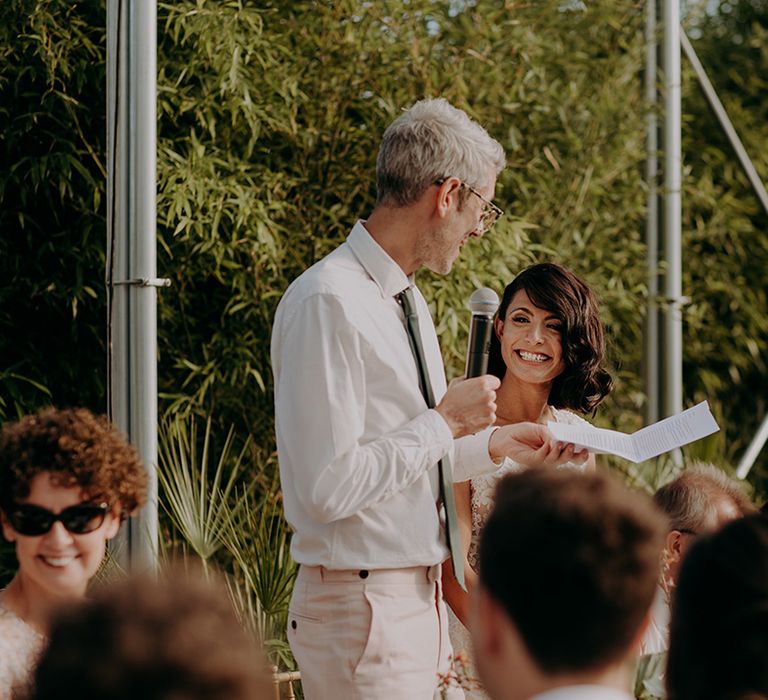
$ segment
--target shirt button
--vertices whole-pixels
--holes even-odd
[[[292,620],[291,623],[291,628],[295,630],[297,629],[297,624],[296,620]]]
[[[359,573],[359,577],[362,579],[366,579],[369,575],[369,571],[367,570],[361,570]]]

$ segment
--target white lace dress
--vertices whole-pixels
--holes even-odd
[[[0,598],[0,699],[4,700],[25,697],[30,685],[34,668],[45,645],[45,637],[7,608]]]
[[[479,535],[492,509],[495,490],[498,480],[505,475],[526,468],[510,459],[506,459],[497,471],[470,480],[472,523],[472,533],[468,556],[469,565],[477,572],[478,566]],[[470,634],[449,608],[449,632],[455,655],[463,651],[467,660],[465,667],[468,677],[473,680],[469,685],[476,686],[478,678],[473,657]],[[583,418],[567,410],[551,408],[555,421],[568,424],[587,423]],[[466,700],[489,700],[488,695],[481,689],[465,689]],[[571,468],[583,470],[585,465],[569,462],[558,468]]]

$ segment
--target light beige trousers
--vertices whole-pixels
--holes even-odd
[[[452,651],[448,633],[447,612],[442,596],[439,566],[363,571],[341,571],[301,565],[293,592],[288,621],[288,639],[301,673],[301,682],[306,700],[431,700],[443,697],[453,700],[463,700],[464,693],[454,686],[443,696],[438,689],[438,675],[448,673]]]

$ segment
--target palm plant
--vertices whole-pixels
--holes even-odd
[[[209,481],[209,465],[211,461],[211,418],[207,421],[200,455],[198,459],[197,423],[195,417],[185,418],[177,415],[163,421],[160,428],[158,478],[162,495],[161,502],[173,525],[183,537],[185,543],[201,560],[205,572],[211,559],[223,544],[223,533],[228,529],[230,522],[244,504],[250,487],[241,492],[238,497],[235,486],[242,477],[245,457],[250,447],[250,436],[246,439],[239,453],[233,454],[234,429],[230,428]]]
[[[237,509],[224,534],[224,543],[233,559],[233,574],[232,582],[233,598],[244,621],[259,636],[274,662],[283,667],[293,667],[293,662],[285,638],[285,627],[287,622],[288,606],[298,566],[289,555],[289,533],[281,512],[279,489],[275,479],[260,495],[243,493],[240,501],[244,506]]]
[[[253,448],[250,438],[245,439],[240,450],[235,452],[236,435],[232,427],[215,458],[211,434],[212,419],[208,418],[202,439],[198,438],[196,418],[176,415],[163,421],[160,431],[158,480],[160,487],[160,500],[171,524],[164,533],[164,550],[180,546],[199,558],[206,573],[213,567],[223,573],[234,605],[244,625],[260,639],[273,662],[291,669],[294,665],[285,637],[288,604],[297,568],[288,552],[289,532],[281,513],[279,488],[272,462],[261,458]]]

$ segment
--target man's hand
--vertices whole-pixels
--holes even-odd
[[[554,440],[549,430],[543,425],[525,422],[500,427],[492,433],[489,443],[489,453],[494,462],[500,462],[505,456],[521,464],[532,467],[556,467],[569,462],[584,463],[590,454],[587,450],[577,450],[572,443],[564,443]]]
[[[453,433],[454,439],[475,433],[493,424],[496,419],[496,390],[500,385],[500,380],[491,374],[469,379],[456,379],[451,382],[446,393],[435,409],[444,419]]]

